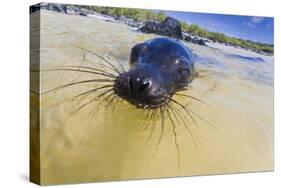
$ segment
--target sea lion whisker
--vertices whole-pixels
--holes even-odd
[[[116,97],[116,95],[112,95],[112,98],[106,103],[108,104],[105,104],[106,111],[107,111],[107,107],[108,108],[111,103],[112,105],[112,103]]]
[[[150,129],[150,132],[148,136],[145,140],[143,146],[139,149],[138,154],[137,156],[142,157],[141,155],[143,152],[146,146],[151,138],[154,131],[154,129]],[[148,125],[152,124],[153,120],[154,112],[154,110],[149,110],[149,113],[147,114],[149,119],[147,122],[147,126]],[[146,169],[148,165],[148,161],[146,161],[146,166],[145,164],[144,169]],[[151,115],[150,113],[151,111]]]
[[[113,90],[114,89],[109,89],[105,91],[100,94],[89,101],[83,104],[72,113],[71,115],[74,115],[80,111],[85,107],[93,102],[103,96],[109,92]]]
[[[196,116],[203,121],[208,124],[210,124],[210,122],[209,122],[199,115],[190,109],[185,106],[181,104],[175,100],[171,98],[169,99],[176,104],[177,104],[187,111],[188,111]]]
[[[190,112],[189,113],[189,109],[185,106],[181,104],[175,100],[170,97],[164,96],[162,96],[172,102],[176,103],[178,105],[182,108],[184,109],[184,110],[188,115],[192,121],[195,126],[197,127],[197,124],[195,120],[192,116]]]
[[[176,113],[181,114],[181,113],[178,108],[177,108],[171,103],[170,107],[174,109],[173,110],[177,111],[176,112]],[[189,124],[189,121],[188,116],[187,118],[185,113],[182,113],[182,116],[187,124]]]
[[[161,130],[159,138],[155,149],[158,150],[161,142],[164,131],[164,127],[165,119],[163,108],[162,110],[163,107],[158,108],[160,109],[161,123]]]
[[[113,92],[103,98],[96,106],[91,112],[90,119],[91,120],[92,120],[96,113],[100,108],[105,101],[111,96],[114,94]]]
[[[121,72],[110,62],[101,56],[94,52],[85,48],[78,46],[73,44],[74,47],[84,50],[94,55],[107,63],[114,69],[116,73],[121,74]]]
[[[174,120],[173,120],[169,111],[169,107],[167,106],[168,105],[164,106],[167,112],[168,118],[170,121],[172,125],[174,137],[176,149],[177,151],[177,157],[178,171],[180,171],[181,161],[180,153],[180,149],[179,144],[177,138],[176,128]]]
[[[102,89],[110,87],[113,87],[113,85],[106,85],[92,89],[89,90],[81,93],[73,97],[76,98],[77,98],[84,95],[88,96],[89,94],[94,93],[94,92],[99,90]]]
[[[41,94],[43,95],[57,90],[62,89],[66,87],[72,86],[80,84],[88,83],[97,82],[112,82],[115,80],[103,79],[91,79],[89,80],[85,80],[77,82],[75,82],[63,85],[52,89],[44,92]]]
[[[107,98],[113,94],[114,93],[110,93],[108,96],[104,97],[104,99],[103,100],[99,102],[99,104],[95,106],[97,109],[96,111],[98,111],[100,106],[100,104],[102,104],[106,98]],[[91,125],[92,125],[91,121],[93,117],[95,115],[93,114],[92,113],[93,116],[89,116],[91,117],[88,122],[88,124],[84,130],[88,130],[90,126]],[[91,100],[92,103],[94,100]]]
[[[184,94],[178,93],[173,94],[175,95],[185,97],[193,99],[206,105],[209,107],[210,107],[210,105],[202,100],[192,96]]]
[[[186,107],[188,111],[189,111],[204,122],[211,128],[216,132],[227,139],[230,139],[226,136],[220,131],[212,124],[201,116],[196,113],[192,110],[190,110],[190,109]]]
[[[115,98],[116,97],[114,93],[111,95],[111,99],[104,105],[105,109],[105,113],[104,120],[108,119],[107,118],[108,110],[110,103],[111,105]]]
[[[148,116],[147,118],[147,113],[145,117],[146,118],[142,118],[138,120],[138,125],[140,125],[138,131],[144,131],[145,130],[145,126],[146,126],[148,121],[147,120]],[[140,110],[143,115],[146,111],[147,112],[149,113],[149,110],[142,108],[137,109]]]
[[[63,68],[55,68],[57,69],[49,68],[51,69],[35,70],[31,70],[31,72],[39,72],[54,71],[65,71],[76,72],[80,72],[93,74],[107,77],[114,78],[114,79],[118,77],[114,76],[113,76],[109,74],[98,72],[83,70],[76,69],[72,69],[68,68],[69,69]]]
[[[146,139],[144,144],[140,152],[140,154],[145,147],[151,138],[153,133],[155,129],[155,125],[150,132],[150,133],[147,139]],[[149,116],[150,118],[149,122],[148,120],[148,125],[151,124],[153,125],[154,120],[155,116],[155,111],[153,110],[151,110],[151,115]]]
[[[186,123],[185,120],[179,112],[175,110],[174,106],[172,105],[167,104],[169,105],[171,109],[173,114],[175,115],[173,116],[177,119],[178,123],[179,121],[177,117],[178,116],[182,121],[189,135],[190,135],[193,142],[196,148],[199,150],[199,145],[196,139],[195,138],[195,134],[194,136],[191,130]]]
[[[120,98],[118,95],[115,95],[116,99],[116,101],[113,105],[112,108],[112,112],[114,112],[116,107],[119,102]]]
[[[161,127],[160,131],[161,129],[160,136],[158,137],[157,144],[156,142],[155,147],[151,157],[150,160],[151,161],[154,157],[157,151],[159,151],[159,147],[161,142],[164,131],[164,115],[162,109],[163,108],[159,108],[155,110],[155,112],[159,109],[160,114],[161,118],[161,122],[160,123]],[[156,126],[157,125],[153,126],[156,127]]]
[[[51,68],[77,68],[78,70],[81,69],[87,69],[85,70],[89,69],[87,70],[99,71],[99,72],[107,74],[113,76],[111,77],[116,77],[119,75],[115,75],[111,73],[107,72],[104,70],[103,70],[96,68],[85,66],[77,66],[68,65],[64,66],[55,66]]]
[[[124,67],[118,59],[117,61],[121,68],[123,73],[126,72],[125,68]]]
[[[125,72],[125,68],[124,67],[118,59],[114,57],[115,61],[118,63],[122,70],[121,69],[121,73],[124,73]]]
[[[147,130],[149,124],[150,118],[149,120],[150,114],[150,112],[153,110],[149,109],[146,111],[148,111],[145,119],[146,120],[144,126],[144,130]]]
[[[188,110],[197,117],[201,120],[207,124],[205,125],[207,125],[219,134],[224,137],[228,139],[228,137],[226,136],[220,131],[212,124],[201,116],[196,113],[193,111],[187,108],[187,110]]]
[[[100,90],[105,89],[112,90],[111,89],[112,89],[113,88],[112,87],[112,85],[105,85],[100,87],[92,89],[91,89],[82,93],[79,94],[73,97],[74,98],[76,98],[81,97],[81,99],[79,100],[79,104],[80,103],[90,95],[100,91]],[[109,89],[107,88],[111,88]],[[82,97],[80,96],[84,96]]]
[[[119,73],[117,72],[112,67],[107,64],[102,64],[102,63],[95,63],[95,65],[103,66],[102,67],[107,68],[115,73],[114,74],[118,74],[119,75]],[[112,73],[113,74],[113,73]]]
[[[142,148],[141,153],[151,139],[153,134],[155,131],[156,125],[155,121],[156,117],[157,114],[155,109],[153,109],[152,112],[151,116],[153,116],[152,121],[153,122],[151,122],[153,126],[152,130],[151,130],[149,135],[145,142],[145,143]],[[145,168],[147,168],[150,163],[151,159],[152,161],[153,155],[152,153],[152,155],[148,161],[146,163]]]
[[[226,138],[228,138],[222,133],[208,121],[198,114],[192,110],[181,104],[175,100],[171,98],[168,99],[172,102],[173,102],[178,105],[185,110],[197,127],[197,125],[195,119],[194,119],[190,113],[191,113],[197,117],[204,122],[210,127],[218,133]]]

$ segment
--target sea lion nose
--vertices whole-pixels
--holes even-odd
[[[141,93],[142,93],[146,90],[151,87],[151,80],[146,79],[146,80],[141,81],[139,85],[138,86],[138,92]]]
[[[152,84],[151,80],[146,78],[147,79],[142,79],[138,77],[136,78],[130,77],[128,80],[128,90],[130,94],[130,95],[134,95],[134,96],[142,94],[150,88]]]

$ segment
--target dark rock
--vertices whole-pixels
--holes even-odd
[[[144,26],[140,28],[140,32],[141,31],[145,33],[155,33],[161,35],[167,36],[179,39],[182,39],[181,29],[181,25],[179,21],[176,19],[171,17],[167,17],[163,22],[150,22],[152,21],[146,22]]]
[[[152,22],[148,21],[149,22],[146,22],[144,26],[140,28],[140,31],[146,33],[154,33],[161,34],[160,31],[161,24],[156,22]]]
[[[193,41],[192,40],[192,36],[188,34],[183,32],[182,34],[183,40],[185,40],[189,42]]]
[[[40,3],[35,5],[34,5],[30,7],[30,13],[37,11],[41,9],[51,10],[54,11],[62,13],[67,13],[67,6],[63,4],[49,3]]]
[[[122,16],[115,16],[114,19],[120,21],[118,22],[123,23],[127,25],[132,27],[139,28],[141,26],[143,26],[143,22],[137,21],[133,20],[135,19],[128,18],[124,16],[120,15]]]
[[[80,12],[79,15],[82,16],[87,16],[87,14],[83,12]]]
[[[198,41],[197,39],[197,44],[202,45],[204,45],[205,47],[206,44],[204,40],[203,39],[199,39]]]
[[[189,33],[184,33],[183,31],[182,36],[183,36],[183,40],[194,43],[200,45],[204,45],[205,47],[206,43],[207,42],[208,42],[206,39],[200,38],[196,36],[188,34]]]
[[[79,7],[73,6],[66,6],[66,13],[68,14],[75,15],[79,15],[80,11],[81,12]]]
[[[167,36],[173,37],[175,38],[179,38],[181,39],[182,37],[181,26],[180,22],[176,19],[171,17],[167,17],[162,23],[163,30],[166,32]]]
[[[47,5],[46,9],[62,13],[67,13],[67,10],[66,5],[62,4],[51,3],[47,4]]]

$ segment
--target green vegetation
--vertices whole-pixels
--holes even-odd
[[[246,40],[240,38],[232,37],[226,35],[222,33],[209,31],[197,25],[193,24],[189,24],[185,22],[181,22],[182,31],[194,35],[209,39],[213,41],[230,44],[230,45],[237,46],[244,48],[250,49],[257,52],[273,53],[274,52],[272,44],[268,44]],[[162,21],[167,17],[163,11],[157,12],[152,11],[148,10],[129,8],[119,8],[107,7],[87,6],[80,6],[85,9],[112,16],[116,17],[122,16],[133,19],[135,21],[139,21],[143,22],[148,21],[158,21],[158,22]]]
[[[161,11],[158,13],[156,13],[150,10],[146,10],[130,8],[121,8],[107,7],[91,6],[87,6],[81,5],[80,7],[87,10],[94,11],[99,13],[108,15],[116,17],[122,16],[133,19],[135,21],[139,21],[143,22],[148,21],[163,21],[166,17],[166,15]]]
[[[212,32],[202,28],[200,26],[193,24],[190,25],[185,22],[181,22],[182,27],[182,31],[195,35],[202,37],[207,38],[213,41],[230,44],[230,45],[237,46],[244,48],[250,49],[254,51],[260,52],[264,52],[273,54],[273,46],[274,45],[257,42],[256,42],[249,40],[245,40],[240,38],[232,37],[226,35],[222,33],[216,32]]]

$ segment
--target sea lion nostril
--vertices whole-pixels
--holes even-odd
[[[151,85],[151,82],[145,82],[139,87],[138,92],[141,93],[147,88]]]

